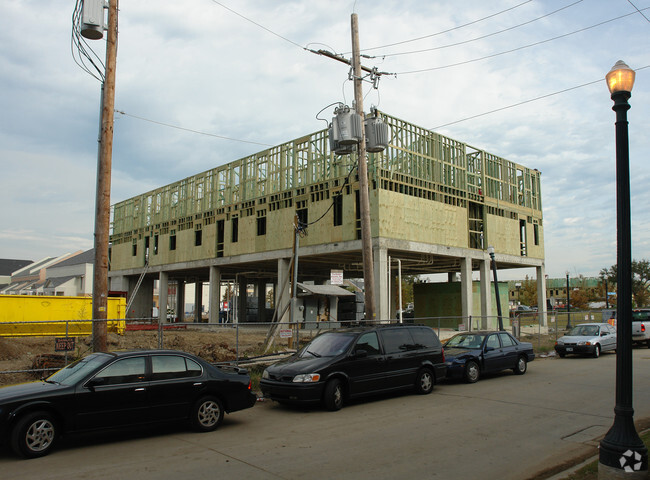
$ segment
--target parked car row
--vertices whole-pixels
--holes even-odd
[[[18,454],[30,458],[42,456],[50,452],[61,434],[182,421],[198,431],[216,430],[225,414],[252,407],[256,401],[247,370],[234,367],[216,367],[189,353],[164,350],[149,350],[116,353],[94,353],[69,365],[42,381],[9,386],[0,388],[0,438]],[[486,374],[510,369],[517,375],[526,374],[528,363],[536,358],[531,343],[519,341],[507,332],[472,331],[460,333],[452,337],[443,345],[432,328],[420,325],[404,324],[333,330],[322,333],[293,355],[264,369],[260,385],[264,396],[284,404],[322,404],[327,410],[340,410],[348,400],[372,394],[398,390],[411,389],[420,394],[429,394],[442,379],[460,379],[472,384]],[[558,340],[555,349],[562,358],[567,354],[585,354],[597,357],[603,352],[616,349],[616,331],[610,324],[579,324],[567,335]]]

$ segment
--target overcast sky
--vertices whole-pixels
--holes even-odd
[[[354,11],[359,17],[360,45],[370,57],[361,63],[395,75],[381,77],[377,90],[365,83],[365,109],[375,106],[389,114],[542,172],[542,191],[547,274],[554,278],[566,274],[592,276],[616,262],[615,115],[603,77],[619,58],[637,71],[629,115],[633,259],[650,258],[650,0],[372,0],[343,1],[121,0],[120,5],[115,109],[122,112],[115,117],[111,204],[117,202],[325,127],[315,115],[330,103],[353,101],[353,88],[346,65],[309,52],[303,48],[325,49],[348,56],[351,49],[350,16]],[[100,83],[74,62],[71,46],[71,26],[75,0],[1,0],[0,7],[0,258],[39,259],[93,247]],[[105,58],[105,41],[88,41],[101,60]],[[331,107],[320,118],[331,118]]]

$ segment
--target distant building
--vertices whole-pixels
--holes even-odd
[[[93,281],[94,249],[90,249],[82,253],[75,255],[52,266],[47,268],[45,274],[45,281],[40,288],[39,294],[46,295],[69,296],[92,296]]]
[[[0,289],[10,284],[11,282],[11,275],[15,272],[28,265],[33,263],[33,260],[6,259],[0,259]]]
[[[9,284],[0,288],[0,294],[21,295],[52,295],[57,294],[64,295],[64,293],[56,293],[56,287],[50,286],[48,290],[49,293],[45,293],[45,287],[48,282],[47,270],[76,256],[80,255],[83,251],[79,251],[71,254],[65,254],[58,257],[46,257],[35,262],[31,262],[11,274],[11,279]],[[54,276],[49,276],[49,285],[55,284]],[[80,293],[65,293],[65,295],[83,295]],[[70,280],[66,278],[66,282]]]

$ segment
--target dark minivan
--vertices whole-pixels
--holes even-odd
[[[260,385],[264,397],[286,404],[313,403],[321,402],[329,410],[339,410],[346,399],[374,393],[409,388],[414,388],[418,393],[427,394],[431,392],[436,382],[445,377],[445,364],[443,348],[436,334],[430,327],[415,325],[389,325],[376,327],[333,330],[320,334],[299,351],[290,357],[270,366],[264,371]]]

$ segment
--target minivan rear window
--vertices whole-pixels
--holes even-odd
[[[440,343],[437,337],[434,333],[432,329],[428,327],[416,327],[409,329],[414,338],[415,342],[417,348],[430,348],[439,347]]]
[[[397,353],[415,349],[415,347],[412,336],[407,329],[389,329],[381,331],[381,334],[386,354]]]

